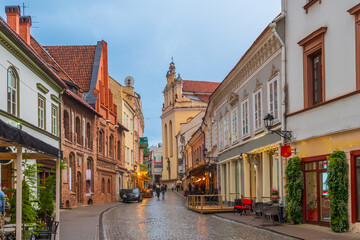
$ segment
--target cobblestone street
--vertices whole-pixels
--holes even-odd
[[[156,198],[146,199],[141,203],[122,204],[107,211],[103,215],[104,238],[109,240],[126,239],[291,239],[291,238],[275,233],[252,227],[219,218],[213,215],[203,215],[190,211],[185,208],[185,199],[168,190],[165,200],[157,200]]]

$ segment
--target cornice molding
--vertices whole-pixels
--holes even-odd
[[[215,107],[216,108],[227,99],[228,99],[230,94],[234,92],[255,72],[269,59],[278,51],[280,50],[280,44],[277,38],[272,34],[265,40],[264,40],[262,44],[258,46],[253,46],[253,48],[257,48],[258,50],[254,52],[252,56],[246,59],[244,59],[242,65],[241,63],[235,76],[225,79],[226,83],[222,86],[217,89],[213,99]]]

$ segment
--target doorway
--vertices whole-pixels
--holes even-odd
[[[325,156],[319,160],[315,160],[312,158],[310,159],[304,159],[303,165],[304,175],[304,208],[303,215],[305,222],[315,224],[329,226],[330,220],[330,204],[327,181],[328,174],[327,169],[328,163]]]

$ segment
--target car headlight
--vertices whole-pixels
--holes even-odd
[[[134,196],[136,197],[136,198],[140,196],[138,194]]]

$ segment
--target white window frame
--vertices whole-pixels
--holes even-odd
[[[39,94],[38,95],[38,127],[45,130],[46,126],[46,101],[45,97]],[[42,108],[39,104],[42,100],[43,105]]]
[[[130,118],[130,131],[132,135],[133,133],[133,120],[134,119]]]
[[[278,121],[279,119],[279,78],[280,77],[276,76],[268,82],[268,113],[269,113],[274,117],[274,121]],[[277,87],[275,92],[274,90],[274,85],[275,81],[277,83],[276,85]],[[276,98],[275,98],[273,93],[271,96],[271,92],[272,90],[274,94],[276,91]],[[275,99],[276,101],[276,105],[275,104]],[[276,109],[275,110],[275,105],[276,107]]]
[[[230,136],[229,131],[229,116],[230,115],[226,114],[223,119],[224,125],[223,123],[224,142],[224,147],[226,147],[230,145],[229,136]]]
[[[51,109],[51,133],[56,136],[58,136],[58,107],[56,105],[52,104]]]
[[[262,90],[261,88],[254,93],[253,94],[253,104],[254,122],[253,120],[254,127],[254,131],[257,131],[262,128]]]
[[[238,141],[239,139],[239,133],[238,135],[239,130],[238,125],[239,125],[238,116],[238,110],[237,106],[233,108],[231,112],[231,138],[232,144]],[[235,115],[236,119],[234,121],[234,117]]]
[[[249,136],[249,100],[247,97],[247,99],[241,102],[241,113],[242,131],[242,136],[243,138]],[[244,116],[244,106],[246,103],[246,113],[245,111],[246,116]]]
[[[222,149],[224,147],[223,130],[223,119],[220,119],[218,122],[218,131],[219,131],[218,135],[219,145],[219,149]]]
[[[15,116],[18,116],[18,88],[18,83],[19,83],[17,75],[14,69],[13,68],[9,68],[7,74],[7,109],[8,113],[9,113]],[[9,84],[10,78],[9,80],[10,77],[14,77],[10,79],[13,80],[15,81],[14,85],[16,86],[14,87],[13,87]]]
[[[212,146],[214,147],[217,143],[217,121],[213,120],[212,127]]]

